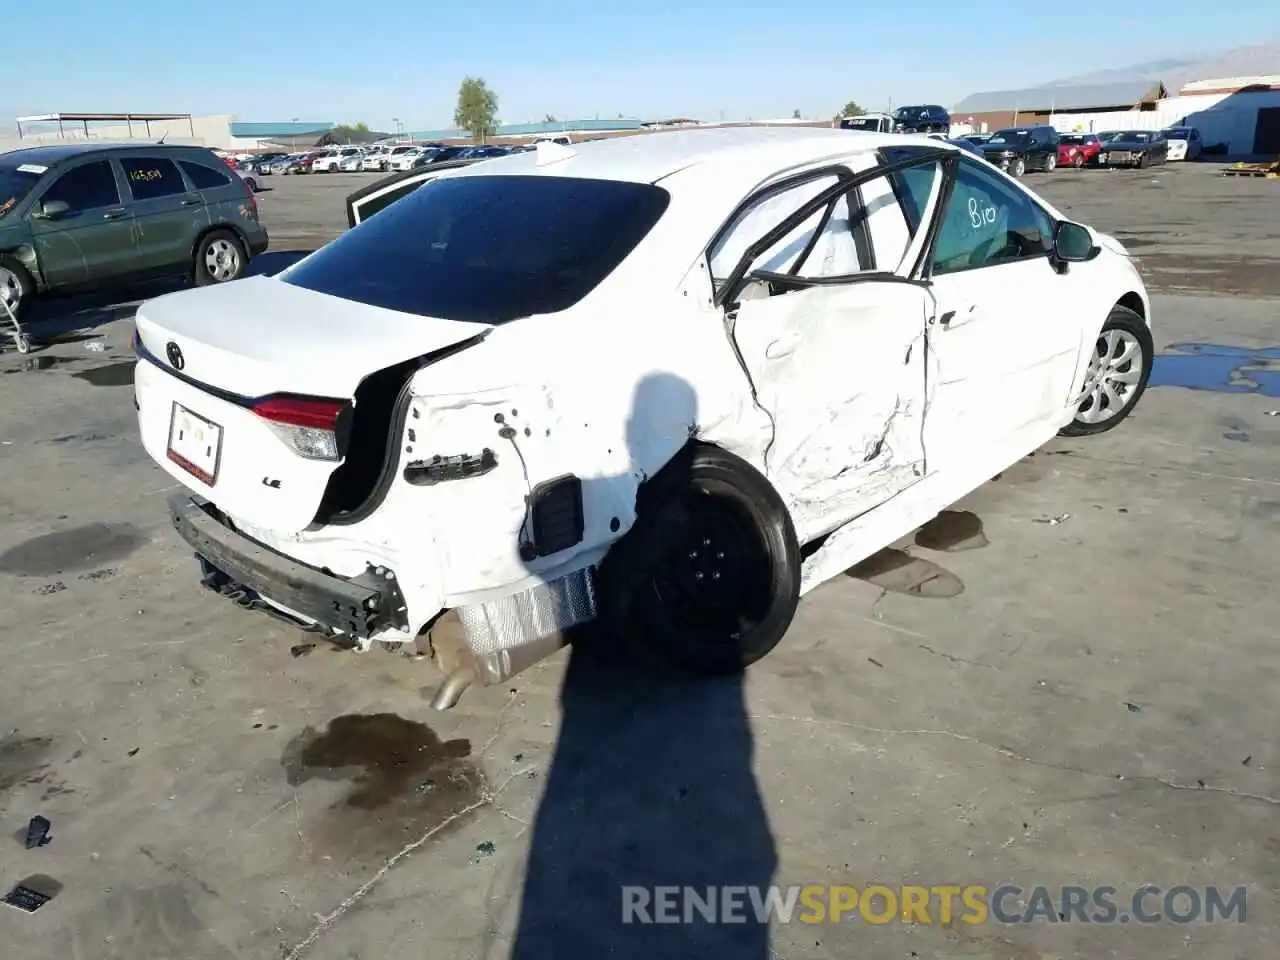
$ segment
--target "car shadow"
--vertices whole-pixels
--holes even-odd
[[[617,636],[594,624],[576,631],[560,695],[561,722],[541,801],[533,821],[518,921],[510,955],[515,960],[588,957],[637,958],[698,957],[710,960],[768,960],[770,926],[757,918],[745,887],[763,897],[777,867],[777,854],[753,768],[753,743],[741,675],[706,681],[676,681],[642,665]],[[627,431],[634,464],[653,424],[678,420],[651,405],[697,406],[692,386],[669,374],[655,374],[637,386]],[[740,887],[729,923],[715,906],[722,890]],[[696,907],[686,908],[686,890],[700,898]]]

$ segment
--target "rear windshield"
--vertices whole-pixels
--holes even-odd
[[[463,176],[431,181],[332,242],[281,276],[287,283],[328,295],[417,315],[498,325],[524,316],[562,311],[580,301],[626,258],[664,213],[670,199],[666,191],[653,185],[605,180],[536,176]]]
[[[0,164],[0,218],[4,217],[13,208],[27,195],[40,178],[46,168],[42,165]]]

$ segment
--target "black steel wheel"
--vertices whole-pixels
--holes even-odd
[[[768,654],[784,636],[798,607],[801,563],[800,550],[789,514],[773,486],[746,462],[716,447],[691,445],[640,489],[636,525],[609,553],[601,569],[602,626],[661,664],[685,674],[707,676],[738,672]]]

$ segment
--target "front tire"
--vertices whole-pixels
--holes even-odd
[[[1060,435],[1070,437],[1091,436],[1111,430],[1130,414],[1145,390],[1151,374],[1154,350],[1150,330],[1141,316],[1127,307],[1116,305],[1111,311],[1098,337],[1084,380],[1083,395],[1073,420],[1060,431]]]
[[[197,246],[194,261],[194,278],[197,286],[221,284],[238,279],[244,274],[248,262],[248,258],[237,236],[226,230],[214,230],[202,238]]]
[[[1026,173],[1026,164],[1024,159],[1019,157],[1011,161],[1009,167],[1009,174],[1015,178],[1020,178]]]
[[[10,311],[17,321],[21,322],[35,295],[35,283],[28,271],[16,258],[8,255],[0,254],[0,302],[7,306],[8,310],[0,308],[0,330],[10,329]]]
[[[686,676],[705,677],[738,673],[770,652],[784,636],[798,608],[802,559],[793,524],[784,503],[767,479],[746,462],[716,447],[694,444],[681,451],[667,466],[639,489],[635,527],[611,549],[600,569],[601,626],[657,665]]]

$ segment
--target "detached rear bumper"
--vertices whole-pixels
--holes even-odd
[[[272,602],[313,622],[307,625],[356,638],[369,638],[389,628],[402,627],[404,604],[390,570],[377,574],[372,570],[356,578],[342,578],[300,563],[255,542],[222,522],[209,503],[186,493],[169,498],[170,517],[178,534],[193,548],[204,569],[203,585],[250,608],[262,609],[264,601]]]

